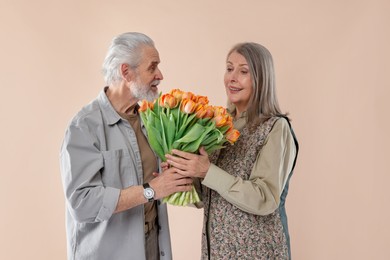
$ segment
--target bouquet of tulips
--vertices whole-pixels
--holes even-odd
[[[162,161],[166,161],[165,154],[171,153],[172,149],[177,149],[183,151],[194,153],[198,151],[199,147],[203,146],[208,154],[218,149],[223,148],[226,143],[233,144],[238,138],[240,134],[233,126],[232,118],[223,107],[209,105],[208,97],[196,95],[191,92],[184,92],[178,89],[174,89],[165,94],[160,94],[159,98],[152,102],[149,102],[145,100],[141,101],[139,111],[143,122],[146,128],[150,145]],[[194,187],[188,192],[178,192],[164,198],[163,201],[170,204],[184,206],[191,203],[195,203],[200,201],[199,197]]]

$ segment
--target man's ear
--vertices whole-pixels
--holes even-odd
[[[129,82],[133,80],[135,75],[134,70],[127,64],[121,64],[120,69],[121,75],[123,80]]]

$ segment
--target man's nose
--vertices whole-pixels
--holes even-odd
[[[164,80],[162,79],[164,78],[162,73],[160,69],[157,69],[156,78],[156,79],[160,80]]]

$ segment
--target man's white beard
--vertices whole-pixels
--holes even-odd
[[[138,79],[137,78],[136,82],[132,82],[130,86],[130,91],[133,96],[139,100],[143,100],[145,99],[150,102],[154,101],[157,97],[158,99],[158,91],[154,92],[150,87],[150,86],[143,85],[138,83]],[[159,80],[156,80],[152,82],[151,85],[157,85],[159,84]]]

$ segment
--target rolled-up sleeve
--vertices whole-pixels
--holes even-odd
[[[269,134],[263,147],[257,157],[248,180],[243,179],[232,175],[218,167],[212,164],[202,183],[204,185],[216,191],[229,202],[241,209],[247,212],[258,215],[266,215],[275,211],[279,207],[280,197],[292,168],[296,150],[293,138],[287,121],[282,118],[277,121]]]
[[[104,162],[103,155],[96,146],[96,142],[86,126],[85,128],[78,126],[70,125],[65,135],[65,138],[61,148],[60,157],[61,173],[68,209],[75,220],[79,222],[100,222],[109,219],[113,213],[116,207],[120,193],[119,189],[104,186],[102,180],[100,171],[104,166]]]

